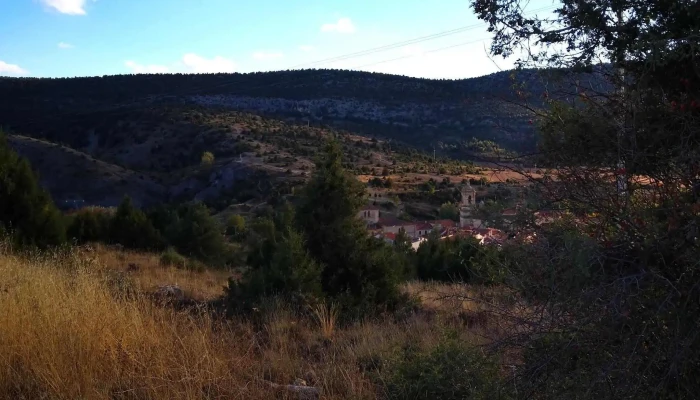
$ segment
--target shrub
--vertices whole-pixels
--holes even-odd
[[[309,254],[305,247],[303,236],[293,228],[293,211],[288,208],[281,213],[276,215],[276,219],[263,218],[257,221],[251,229],[251,248],[247,261],[249,268],[241,281],[230,280],[227,290],[227,295],[230,311],[257,305],[266,297],[279,296],[296,306],[315,301],[323,296],[321,288],[321,267]]]
[[[204,262],[213,266],[225,265],[227,249],[222,227],[218,223],[210,214],[206,206],[201,203],[189,203],[176,206],[161,206],[151,211],[149,217],[158,231],[160,231],[167,241],[171,245],[181,254]]]
[[[204,265],[194,260],[188,259],[180,254],[174,249],[174,248],[170,247],[162,253],[160,257],[159,262],[161,266],[170,267],[170,266],[178,268],[199,271],[204,271]]]
[[[442,204],[439,210],[439,214],[440,218],[448,219],[456,221],[460,220],[459,219],[459,210],[457,206],[453,203],[448,202]]]
[[[170,247],[160,255],[160,265],[165,266],[173,266],[179,268],[185,268],[187,264],[186,258],[180,254],[179,254],[174,248]]]
[[[246,225],[245,220],[242,216],[238,214],[234,214],[229,217],[227,221],[226,234],[234,240],[241,240],[245,237],[246,231]]]
[[[110,227],[112,216],[107,209],[103,209],[98,207],[86,207],[78,211],[69,217],[67,233],[68,238],[75,240],[79,243],[83,243],[103,241],[105,242],[109,240]]]
[[[129,197],[125,196],[118,208],[110,227],[110,242],[117,243],[129,248],[155,250],[163,248],[165,243],[163,238],[160,234],[154,227],[144,212],[134,207]]]
[[[455,337],[447,336],[441,340],[437,346],[429,350],[404,349],[397,356],[387,362],[381,374],[387,399],[401,399],[430,400],[434,399],[451,400],[507,399],[511,397],[506,388],[507,386],[500,377],[498,366],[493,359],[486,357],[477,349]]]
[[[222,265],[225,261],[225,255],[226,249],[224,236],[221,228],[217,222],[210,214],[206,206],[201,203],[193,203],[183,205],[178,208],[176,221],[167,229],[169,241],[184,255],[195,258],[214,266]]]
[[[499,251],[489,246],[482,246],[475,238],[460,238],[441,240],[436,232],[432,232],[426,241],[419,246],[415,256],[418,279],[425,280],[454,281],[487,284],[500,282],[504,279],[505,271],[499,259]]]

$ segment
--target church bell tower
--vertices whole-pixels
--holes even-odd
[[[465,228],[469,228],[474,227],[473,213],[476,203],[476,191],[468,182],[461,188],[461,197],[462,197],[460,205],[460,227]]]

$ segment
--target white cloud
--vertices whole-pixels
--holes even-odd
[[[283,54],[280,52],[274,52],[258,51],[254,53],[253,53],[252,57],[257,60],[265,60],[278,59],[283,57]]]
[[[0,60],[0,76],[11,75],[19,76],[28,74],[28,71],[15,64],[11,64],[4,62]]]
[[[130,69],[132,73],[137,74],[141,74],[146,73],[144,74],[161,73],[169,73],[170,71],[169,67],[161,65],[142,65],[130,60],[125,62],[125,66]]]
[[[125,66],[133,73],[139,74],[140,73],[172,73],[176,72],[189,73],[208,73],[231,72],[235,72],[236,68],[236,64],[231,60],[220,56],[216,56],[210,59],[198,55],[193,53],[188,53],[183,56],[181,60],[170,65],[148,64],[144,65],[131,60],[125,61]]]
[[[315,48],[313,46],[309,45],[302,45],[298,47],[300,48],[299,49],[304,52],[310,52],[315,50]]]
[[[58,44],[58,48],[65,49],[70,49],[74,47],[74,45],[67,43],[63,42],[59,42]]]
[[[86,15],[85,6],[86,0],[41,0],[43,4],[63,14],[74,15]]]
[[[188,71],[188,72],[201,73],[235,72],[236,64],[231,60],[220,56],[216,56],[211,59],[207,59],[191,52],[183,56],[182,62]]]
[[[326,23],[321,26],[321,31],[324,32],[353,33],[357,30],[349,18],[344,17],[339,19],[336,23]]]

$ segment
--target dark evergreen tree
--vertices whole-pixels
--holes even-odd
[[[60,212],[56,207],[47,191],[40,187],[37,176],[32,170],[28,161],[20,156],[9,146],[3,133],[0,131],[0,226],[5,232],[9,232],[16,243],[22,245],[37,246],[41,248],[65,243],[65,225],[64,220]]]
[[[227,288],[229,303],[232,309],[253,305],[262,298],[270,296],[280,296],[295,306],[302,306],[323,297],[321,285],[321,266],[311,257],[306,248],[303,236],[293,227],[293,208],[285,207],[274,219],[266,218],[256,221],[251,228],[251,250],[247,260],[248,270],[242,280],[238,281],[231,279]]]
[[[323,291],[330,296],[342,296],[348,308],[365,304],[378,304],[391,305],[399,298],[397,283],[401,267],[390,248],[384,243],[377,241],[368,235],[363,222],[355,216],[365,202],[365,191],[363,185],[342,168],[342,158],[341,147],[334,139],[326,145],[325,151],[318,162],[314,176],[306,186],[297,209],[297,220],[307,240],[307,244],[310,254],[320,263],[324,265],[322,276]]]
[[[67,231],[67,235],[69,239],[77,241],[78,243],[99,242],[104,242],[109,241],[110,227],[112,216],[107,212],[93,208],[86,208],[78,211],[69,217],[69,222]]]
[[[165,242],[163,238],[160,234],[154,227],[144,212],[134,207],[130,198],[126,195],[118,207],[110,227],[110,242],[117,243],[129,248],[152,250],[158,250],[165,247]]]
[[[216,220],[211,216],[206,206],[201,203],[193,203],[183,205],[179,208],[176,222],[168,228],[166,228],[170,242],[176,247],[181,254],[198,259],[212,265],[222,265],[225,261],[226,244],[223,230]]]

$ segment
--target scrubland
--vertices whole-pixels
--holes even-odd
[[[464,293],[465,287],[418,283],[405,284],[403,288],[422,300],[419,305],[403,312],[343,325],[338,325],[332,305],[311,310],[292,310],[273,300],[253,315],[226,317],[214,311],[230,274],[222,271],[188,271],[159,265],[157,255],[116,250],[100,246],[77,248],[60,252],[20,255],[3,246],[0,256],[0,362],[0,398],[53,399],[236,399],[296,398],[277,390],[273,384],[302,383],[319,388],[323,399],[359,399],[394,398],[402,393],[405,375],[397,374],[397,368],[407,351],[430,351],[443,342],[447,331],[463,345],[481,354],[500,328],[488,316],[485,307],[464,300],[448,303],[441,301],[443,293]],[[153,300],[152,294],[161,284],[178,284],[192,303],[188,308],[177,308]]]

